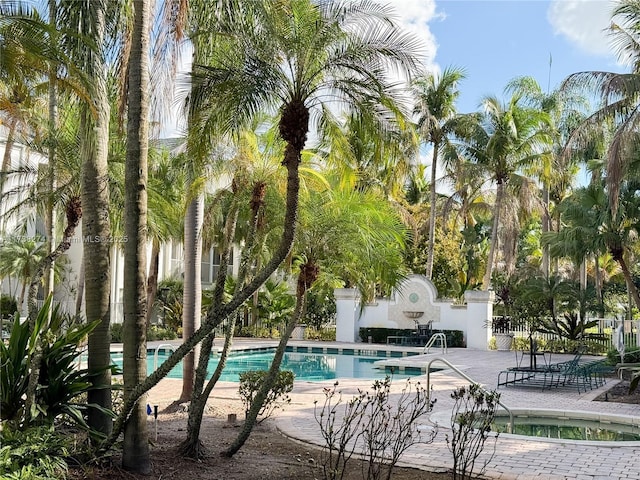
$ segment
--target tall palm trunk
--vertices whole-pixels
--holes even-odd
[[[110,109],[107,82],[107,67],[101,53],[92,52],[89,56],[87,70],[91,75],[91,105],[83,104],[81,116],[81,153],[84,160],[82,167],[82,199],[83,213],[82,232],[84,240],[85,286],[85,318],[89,321],[101,320],[99,324],[88,337],[88,369],[96,374],[92,378],[93,387],[88,394],[88,403],[94,403],[105,408],[111,408],[111,370],[107,367],[111,364],[110,353],[110,288],[111,284],[110,263],[111,254],[109,212],[108,148]],[[106,2],[98,1],[89,7],[94,15],[94,29],[91,33],[96,45],[100,46],[104,44],[106,25]],[[94,429],[107,435],[112,431],[112,418],[97,409],[89,409],[88,424]]]
[[[183,319],[182,323],[183,329],[183,339],[186,340],[192,336],[194,332],[200,328],[201,320],[202,296],[201,271],[202,251],[202,232],[204,213],[204,197],[200,193],[188,205],[185,218],[184,237],[184,268]],[[200,351],[196,347],[192,352],[188,353],[183,360],[183,373],[182,392],[180,396],[180,401],[185,402],[192,398],[195,376],[196,359]]]
[[[504,184],[502,180],[498,180],[497,184],[496,197],[494,208],[494,217],[493,219],[490,246],[485,273],[483,280],[482,289],[487,291],[491,283],[491,281],[495,254],[497,250],[498,236],[498,230],[500,223],[500,214],[502,206],[502,202],[504,191]]]
[[[436,206],[437,196],[436,189],[437,167],[439,141],[434,140],[433,145],[433,156],[431,168],[430,199],[429,231],[428,250],[426,271],[426,275],[428,279],[432,278],[434,258],[435,231],[436,215]]]
[[[15,141],[15,133],[17,128],[18,122],[17,118],[12,118],[9,123],[8,130],[0,173],[0,205],[2,205],[5,195],[4,188],[8,173],[11,167],[11,155]],[[5,219],[4,212],[0,208],[0,232],[4,233]],[[21,302],[18,307],[20,309],[23,307]]]
[[[157,238],[153,238],[152,243],[152,247],[150,259],[149,274],[147,280],[147,295],[146,306],[147,316],[146,321],[148,326],[151,320],[151,316],[153,312],[153,307],[157,294],[158,282],[159,266],[160,244],[159,240]]]
[[[46,237],[46,241],[48,245],[48,253],[52,253],[55,248],[55,205],[53,200],[53,196],[56,186],[56,142],[55,137],[57,129],[58,115],[57,78],[57,64],[52,61],[49,69],[48,98],[49,102],[48,121],[48,136],[49,140],[48,159],[48,187],[45,219]],[[45,299],[49,294],[53,294],[54,286],[54,263],[49,267],[44,279],[45,281]],[[57,7],[56,0],[49,0],[49,23],[52,31],[55,31],[57,12]]]
[[[146,273],[148,138],[149,68],[148,64],[149,42],[150,0],[137,0],[133,2],[134,20],[129,65],[129,78],[127,129],[127,149],[125,175],[125,232],[127,240],[124,246],[124,337],[123,366],[125,395],[129,396],[137,385],[145,380],[147,375],[146,340]],[[146,412],[146,395],[141,395],[125,424],[122,464],[125,469],[145,474],[151,472]]]

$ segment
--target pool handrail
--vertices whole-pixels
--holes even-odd
[[[430,348],[435,344],[436,340],[440,340],[440,346],[442,349],[442,354],[448,353],[447,341],[445,333],[439,332],[438,333],[434,333],[426,344],[423,349],[423,353],[429,353]]]
[[[431,365],[435,362],[440,362],[445,364],[461,377],[473,384],[477,386],[486,393],[491,393],[480,384],[474,380],[444,358],[438,358],[431,359],[427,365],[427,378],[426,387],[429,396],[431,394],[430,389],[430,379]],[[511,410],[498,399],[497,404],[503,408],[509,415],[508,433],[512,433],[514,422],[514,416]]]
[[[154,354],[154,366],[153,371],[156,371],[158,367],[158,356],[160,348],[164,348],[168,347],[173,353],[176,349],[176,348],[173,344],[163,343],[165,344],[160,344],[156,346]]]

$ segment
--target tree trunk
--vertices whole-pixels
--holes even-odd
[[[548,182],[545,180],[542,193],[543,199],[542,231],[543,235],[550,230],[550,222],[549,207],[550,203]],[[550,252],[549,245],[545,244],[542,251],[542,269],[544,278],[549,278],[550,268]]]
[[[139,384],[127,399],[123,402],[122,409],[114,424],[112,432],[102,444],[98,453],[102,452],[111,447],[122,430],[124,422],[131,411],[136,400],[159,382],[181,360],[217,326],[226,318],[240,307],[273,273],[286,258],[291,250],[296,231],[298,210],[300,181],[299,176],[299,166],[308,128],[308,110],[303,106],[297,105],[297,109],[304,109],[305,116],[299,117],[294,121],[289,121],[296,127],[293,133],[287,133],[283,135],[281,126],[281,134],[287,142],[285,149],[283,164],[287,169],[287,183],[283,234],[276,252],[266,265],[255,276],[248,284],[235,294],[229,302],[223,305],[212,304],[207,312],[203,326],[197,330],[178,347],[157,370],[147,377],[145,381]],[[283,111],[282,119],[288,115],[289,105]],[[293,136],[293,141],[287,140]]]
[[[71,244],[71,240],[82,216],[80,201],[78,198],[74,198],[69,201],[67,208],[67,225],[64,232],[63,238],[59,245],[39,262],[30,281],[28,297],[28,314],[29,330],[32,335],[35,331],[36,319],[38,315],[37,294],[39,286],[44,275],[47,270],[58,257],[68,250]],[[36,396],[40,373],[40,365],[42,358],[42,340],[39,334],[35,341],[35,347],[30,359],[30,371],[26,395],[25,408],[25,418],[31,418],[31,410],[36,401]],[[48,319],[50,319],[51,301],[51,296],[48,296],[45,305],[49,305]]]
[[[134,18],[129,64],[129,78],[127,128],[127,150],[125,170],[125,233],[126,241],[124,245],[124,286],[123,375],[125,396],[129,396],[137,385],[144,381],[147,375],[146,311],[147,209],[148,135],[149,88],[149,69],[148,65],[150,10],[149,0],[137,0],[133,2]],[[124,469],[144,474],[151,472],[146,409],[146,395],[141,395],[125,424],[122,463]]]
[[[502,201],[504,184],[500,180],[497,184],[496,199],[494,207],[494,215],[492,227],[490,248],[488,256],[485,274],[483,279],[482,288],[484,290],[488,290],[491,283],[492,272],[495,254],[497,250],[498,236],[498,230],[500,223],[500,213],[502,206]]]
[[[191,337],[195,331],[200,328],[201,320],[202,291],[201,278],[202,243],[202,230],[204,214],[204,198],[201,193],[188,204],[185,218],[184,237],[184,283],[183,306],[183,339],[185,340]],[[199,355],[198,348],[186,355],[183,361],[183,373],[182,392],[180,396],[180,402],[186,402],[192,397],[195,378],[196,359]]]
[[[254,398],[248,412],[242,429],[233,444],[221,454],[229,458],[234,455],[244,444],[249,437],[256,423],[258,414],[261,410],[268,393],[273,387],[277,378],[288,341],[295,327],[300,321],[304,307],[306,292],[317,277],[318,270],[311,262],[301,267],[301,271],[298,277],[296,297],[296,305],[292,317],[286,327],[280,340],[270,367],[264,380]]]
[[[55,248],[55,204],[53,197],[56,187],[56,137],[58,118],[57,75],[57,64],[52,61],[49,70],[49,77],[48,92],[49,100],[48,123],[48,137],[49,141],[48,156],[48,162],[49,180],[47,195],[45,222],[46,233],[45,236],[48,247],[47,252],[52,253]],[[45,298],[52,294],[54,289],[54,264],[51,264],[46,273],[45,278],[44,294]],[[56,0],[49,0],[49,24],[53,31],[55,31],[57,12],[57,5]]]
[[[88,322],[100,320],[100,324],[88,335],[88,370],[96,374],[92,377],[92,388],[88,393],[88,403],[94,403],[104,408],[111,409],[110,338],[110,258],[111,254],[109,212],[108,144],[109,136],[110,107],[107,83],[107,68],[100,52],[89,55],[87,72],[91,72],[90,97],[82,107],[80,128],[82,164],[82,197],[83,219],[82,223],[83,245],[83,255],[85,267],[85,317]],[[87,15],[95,15],[94,31],[88,33],[96,45],[100,46],[104,44],[106,25],[106,5],[101,1],[91,5],[85,4],[78,8],[88,9]],[[106,435],[112,431],[112,418],[98,409],[89,409],[88,422],[90,427]]]
[[[640,296],[638,290],[635,285],[633,281],[632,275],[625,260],[623,254],[619,255],[614,255],[614,257],[618,262],[621,267],[627,286],[628,291],[630,296],[633,300],[637,308],[640,309]]]
[[[153,307],[157,294],[158,282],[159,266],[160,244],[159,240],[157,238],[153,238],[150,262],[149,273],[147,280],[147,299],[146,303],[147,315],[146,321],[148,326],[150,323],[153,312]]]
[[[430,200],[429,230],[428,249],[426,272],[426,277],[431,280],[433,271],[435,235],[436,211],[437,194],[436,191],[437,164],[439,144],[439,141],[433,141],[433,156],[431,168]]]
[[[84,295],[85,276],[84,271],[85,273],[84,258],[84,253],[81,260],[80,269],[78,276],[76,297],[75,304],[75,315],[78,316],[82,313],[82,306]]]

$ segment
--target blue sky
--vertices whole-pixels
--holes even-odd
[[[616,62],[616,57],[605,32],[611,21],[610,12],[614,3],[608,0],[376,0],[393,5],[400,23],[422,40],[426,54],[425,67],[431,71],[441,70],[449,66],[465,68],[466,78],[460,85],[458,111],[464,113],[478,110],[482,96],[493,95],[502,98],[504,88],[509,81],[518,76],[533,76],[543,88],[556,88],[570,73],[595,70],[624,71],[625,67]],[[178,106],[164,131],[173,134],[181,128],[175,126]],[[189,71],[190,54],[184,54],[181,71]],[[176,98],[176,105],[181,104],[181,98]],[[549,66],[550,54],[552,59],[551,70]]]
[[[458,110],[462,112],[477,111],[482,96],[495,95],[502,99],[504,86],[514,77],[526,75],[534,77],[544,89],[557,87],[564,78],[574,72],[590,70],[624,71],[624,67],[617,64],[615,55],[603,30],[610,24],[610,13],[613,3],[606,0],[388,0],[397,10],[402,22],[424,41],[428,55],[427,65],[429,69],[442,69],[450,65],[466,69],[466,79],[461,83]],[[551,70],[549,66],[550,54],[552,59]]]

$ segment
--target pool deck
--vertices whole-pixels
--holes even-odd
[[[591,443],[554,440],[530,439],[502,434],[498,438],[495,455],[487,467],[483,478],[507,480],[549,480],[570,479],[583,480],[640,479],[640,442],[607,442]],[[580,393],[574,389],[562,388],[542,391],[539,387],[500,387],[501,400],[507,407],[515,409],[544,409],[591,412],[634,417],[637,424],[640,414],[640,405],[592,401],[595,397],[612,386],[616,380],[609,380],[604,387]],[[498,371],[514,366],[516,360],[513,352],[484,351],[468,349],[451,349],[445,354],[438,347],[428,354],[393,358],[392,362],[399,366],[424,368],[433,358],[444,358],[487,389],[496,389]],[[275,417],[276,425],[282,433],[299,441],[320,446],[324,443],[314,416],[314,402],[324,403],[323,388],[333,385],[334,380],[322,382],[297,382],[291,395],[293,403]],[[433,444],[412,446],[403,456],[400,464],[432,471],[444,471],[452,467],[452,456],[447,447],[445,436],[448,430],[445,424],[440,426]],[[434,394],[437,400],[431,418],[448,418],[453,405],[450,394],[455,387],[469,384],[448,368],[429,375]],[[348,344],[333,342],[290,341],[289,345],[300,347],[361,348],[400,352],[422,352],[422,348],[367,344]],[[165,379],[150,392],[150,401],[162,403],[174,400],[179,393],[180,380]],[[346,394],[362,389],[370,390],[372,381],[368,380],[339,379],[339,389]],[[275,346],[277,341],[237,339],[233,348],[242,349]],[[237,398],[237,384],[221,382],[212,392],[216,397]],[[395,380],[391,391],[397,393],[404,387],[404,380]],[[573,355],[553,355],[552,362],[572,359]],[[149,349],[161,343],[181,343],[175,342],[150,342]],[[425,384],[427,375],[413,377]],[[475,463],[482,466],[484,455]]]

